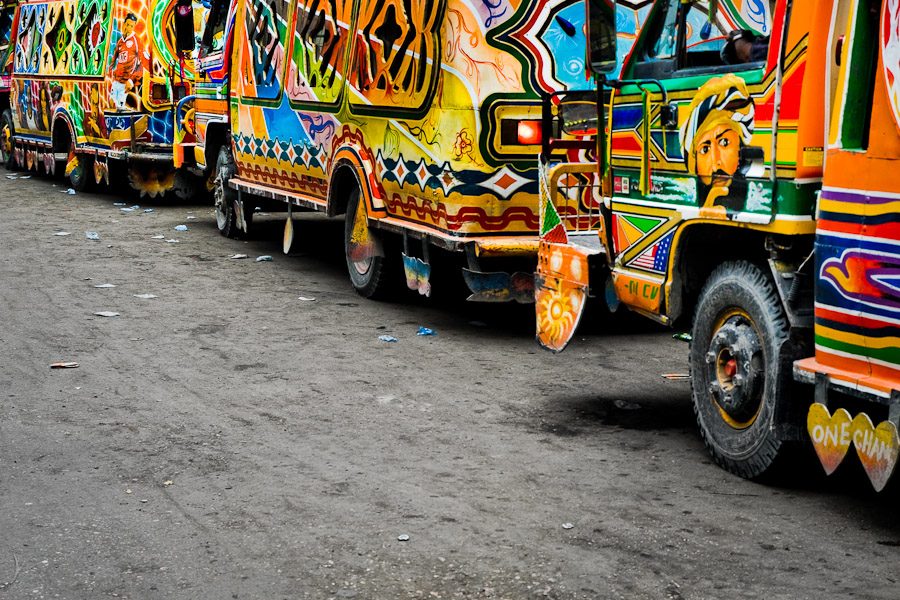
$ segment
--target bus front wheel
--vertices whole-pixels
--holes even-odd
[[[712,272],[699,297],[693,323],[690,357],[693,406],[704,441],[718,464],[730,472],[751,479],[765,474],[775,462],[784,445],[778,433],[779,403],[786,401],[782,397],[786,376],[780,365],[782,348],[789,335],[789,325],[778,294],[766,273],[755,264],[745,261],[722,263]]]

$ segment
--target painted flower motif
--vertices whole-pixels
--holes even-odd
[[[563,280],[559,280],[553,287],[542,289],[538,302],[537,320],[539,330],[548,346],[552,348],[565,345],[574,333],[581,300],[577,290],[563,290]]]

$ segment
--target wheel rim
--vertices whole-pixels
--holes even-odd
[[[0,158],[4,163],[7,162],[12,153],[11,131],[8,124],[4,124],[0,132]]]
[[[355,249],[348,252],[348,257],[352,266],[356,273],[362,277],[366,276],[372,267],[373,263],[372,245],[373,241],[369,232],[364,206],[361,201],[357,205],[354,215],[354,220],[349,245]]]
[[[746,429],[756,421],[764,404],[765,394],[765,353],[762,339],[751,318],[744,310],[733,309],[722,314],[716,321],[706,354],[707,372],[710,394],[724,421],[734,429]]]
[[[224,230],[227,224],[228,217],[225,206],[225,196],[223,188],[222,189],[223,183],[221,177],[217,177],[216,180],[214,195],[214,203],[216,220],[218,228],[220,231]]]

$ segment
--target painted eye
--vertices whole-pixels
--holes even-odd
[[[710,150],[711,149],[709,143],[705,143],[699,147],[698,152],[701,155],[705,155],[709,154]]]
[[[731,141],[727,138],[723,138],[719,140],[719,143],[720,147],[725,148],[731,145]]]

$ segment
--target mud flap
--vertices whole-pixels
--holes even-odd
[[[51,175],[55,175],[55,169],[56,165],[55,156],[52,151],[48,151],[43,153],[43,160],[45,172]]]
[[[529,304],[534,302],[535,285],[533,274],[518,272],[511,274],[500,272],[486,273],[463,268],[462,271],[465,282],[472,293],[466,300],[476,302],[503,302],[516,301],[523,304]]]
[[[109,169],[107,159],[104,157],[97,156],[93,163],[94,179],[97,184],[104,182],[108,185],[109,183]]]
[[[407,286],[411,290],[418,291],[419,294],[429,297],[431,292],[430,278],[431,272],[431,265],[419,258],[409,256],[405,253],[402,253],[403,263]]]
[[[347,244],[347,258],[353,262],[359,262],[376,257],[384,257],[384,253],[383,246],[380,239],[377,235],[373,235],[368,225],[368,219],[364,203],[360,200],[357,204],[357,211],[353,223],[353,230],[350,239]]]
[[[536,329],[536,339],[541,346],[555,353],[562,352],[573,337],[582,317],[588,293],[588,286],[553,276],[537,273],[535,277]]]
[[[152,167],[146,175],[142,174],[139,170],[134,169],[129,170],[129,180],[132,188],[139,191],[141,198],[148,195],[152,198],[164,195],[166,192],[174,187],[177,171],[173,170],[161,172]]]

